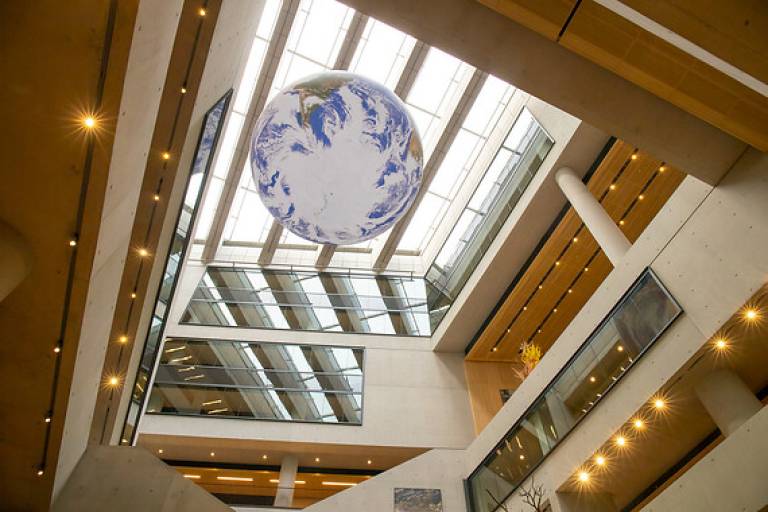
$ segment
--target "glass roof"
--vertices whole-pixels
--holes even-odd
[[[412,219],[398,243],[394,254],[419,260],[429,247],[440,248],[447,234],[437,229],[440,221],[457,200],[466,201],[470,194],[461,194],[469,176],[486,172],[477,166],[478,157],[485,149],[494,132],[505,109],[509,109],[516,88],[492,76],[488,76],[453,141],[446,149],[445,156]],[[335,66],[355,14],[354,10],[334,0],[302,0],[291,25],[274,78],[269,87],[269,98],[292,82],[306,75],[331,69]],[[416,75],[404,99],[423,139],[426,164],[475,70],[472,66],[436,48],[430,47],[421,65],[407,71]],[[240,84],[236,91],[232,114],[224,131],[212,178],[196,230],[196,243],[205,243],[217,209],[230,169],[253,91],[263,71],[263,63],[282,5],[281,0],[268,0]],[[230,177],[240,176],[232,202],[225,210],[226,219],[222,236],[223,245],[216,254],[218,260],[256,262],[274,221],[261,202],[247,162],[243,170]],[[375,19],[366,17],[364,26],[348,51],[353,50],[349,70],[369,77],[395,89],[402,78],[409,58],[416,47],[416,39]],[[318,246],[284,230],[271,261],[276,264],[313,266],[319,254]],[[390,236],[391,231],[357,245],[337,247],[331,263],[335,266],[360,269],[371,268],[378,250]],[[426,269],[431,262],[418,260],[408,264],[400,260],[394,266],[403,266],[402,270]]]

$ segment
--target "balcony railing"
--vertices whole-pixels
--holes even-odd
[[[649,268],[641,276],[580,348],[468,479],[467,488],[472,512],[491,512],[498,509],[498,503],[504,503],[556,447],[612,389],[646,351],[665,331],[682,312],[681,308]]]

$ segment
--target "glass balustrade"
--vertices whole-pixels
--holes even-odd
[[[473,512],[489,512],[497,510],[499,502],[503,503],[557,445],[604,397],[683,311],[651,271],[647,270],[542,393],[468,479],[468,489]]]

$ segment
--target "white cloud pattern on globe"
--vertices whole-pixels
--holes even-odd
[[[354,244],[375,237],[388,229],[407,212],[414,202],[421,184],[423,157],[421,142],[413,121],[402,102],[386,87],[362,76],[344,72],[327,72],[302,79],[278,94],[265,108],[254,129],[251,150],[251,168],[261,199],[268,210],[282,225],[300,237],[317,243],[343,245]]]

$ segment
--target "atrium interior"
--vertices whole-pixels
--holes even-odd
[[[619,0],[116,0],[71,3],[10,1],[0,4],[4,176],[0,208],[0,309],[2,400],[0,427],[0,510],[146,511],[585,512],[768,511],[768,250],[768,7],[758,0],[722,2]],[[302,235],[264,201],[265,187],[257,173],[259,131],[275,100],[309,76],[360,76],[392,93],[419,137],[420,185],[392,227],[355,243],[322,243]],[[351,150],[338,165],[364,165]]]

